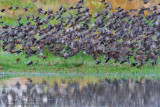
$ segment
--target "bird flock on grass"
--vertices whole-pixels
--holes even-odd
[[[148,8],[142,7],[138,10],[138,9],[125,10],[118,6],[113,12],[112,4],[108,3],[103,0],[101,2],[104,7],[99,13],[91,14],[90,10],[86,7],[83,0],[81,0],[76,4],[68,8],[61,6],[55,13],[52,9],[45,10],[41,8],[37,8],[37,14],[30,14],[27,16],[21,16],[17,15],[17,25],[15,26],[8,25],[2,20],[3,25],[0,30],[0,34],[1,46],[3,50],[12,53],[18,53],[25,52],[27,58],[33,55],[37,55],[38,57],[47,58],[47,56],[44,56],[44,49],[48,49],[48,52],[53,53],[54,56],[58,56],[66,58],[70,58],[78,53],[82,53],[83,56],[89,54],[96,61],[96,65],[102,63],[99,57],[101,56],[105,56],[105,63],[108,63],[111,59],[120,64],[129,63],[133,66],[142,67],[149,61],[153,66],[158,63],[158,59],[160,55],[160,14],[159,10],[160,8],[160,4],[154,5]],[[18,7],[12,7],[7,10],[1,8],[1,12],[16,10],[21,9]],[[22,8],[24,12],[28,11],[28,7]],[[25,19],[27,23],[21,23]],[[147,16],[144,12],[148,12]],[[19,46],[20,48],[16,48]]]

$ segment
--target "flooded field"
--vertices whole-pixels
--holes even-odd
[[[5,78],[1,77],[0,86],[0,106],[3,107],[25,107],[23,106],[30,107],[67,107],[160,107],[160,79],[146,79],[142,78],[136,79],[132,78],[126,79],[116,79],[116,77],[112,79],[106,77],[106,78],[95,77],[95,78],[77,76],[64,78],[66,77],[52,76],[38,76],[35,75],[31,76],[25,76],[10,78],[11,77]]]

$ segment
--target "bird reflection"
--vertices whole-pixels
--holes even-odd
[[[26,83],[25,84],[26,88],[23,88],[24,83],[20,83],[18,82],[15,84],[10,86],[6,86],[4,85],[0,94],[0,106],[6,107],[11,106],[19,106],[17,105],[26,106],[38,106],[43,107],[45,106],[50,107],[54,106],[61,107],[66,107],[70,106],[74,107],[91,106],[113,107],[154,107],[159,107],[160,105],[160,100],[159,102],[160,94],[160,81],[158,80],[152,80],[142,79],[138,81],[131,79],[111,80],[107,79],[103,80],[99,80],[99,82],[95,83],[88,83],[85,85],[83,85],[79,82],[64,82],[64,80],[60,82],[55,82],[50,85],[44,80],[42,83],[38,83],[32,82],[32,79],[28,78]]]

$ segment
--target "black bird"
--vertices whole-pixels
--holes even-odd
[[[18,54],[22,52],[23,51],[19,50],[14,52]]]
[[[38,8],[37,10],[38,14],[44,13],[43,12],[42,8]]]
[[[132,63],[131,66],[134,67],[139,63]]]
[[[22,19],[18,14],[17,14],[18,19],[16,20],[19,21]]]
[[[18,5],[16,8],[15,6],[15,10],[18,10],[19,9]]]
[[[7,12],[6,11],[5,9],[1,9],[2,14],[3,12]]]
[[[63,8],[63,6],[61,5],[59,10],[60,12]]]
[[[143,0],[144,4],[146,4],[152,0]]]
[[[97,65],[101,63],[101,60],[97,61],[96,62]]]
[[[29,65],[34,64],[32,63],[34,62],[30,61],[26,64]]]
[[[12,6],[7,9],[11,10],[13,9],[13,6]]]
[[[68,9],[71,10],[75,8],[72,6]]]
[[[81,0],[77,3],[83,4],[84,2],[84,0]]]
[[[28,6],[24,7],[26,8],[22,8],[26,11],[24,12],[28,11]]]
[[[110,59],[110,57],[106,57],[105,62],[106,64]]]
[[[17,57],[16,62],[18,62],[22,59],[18,58]]]
[[[123,60],[119,63],[122,64],[123,64],[128,61],[125,60]]]
[[[5,23],[3,22],[5,21],[0,21],[1,24]]]
[[[106,3],[105,0],[103,0],[100,2],[104,5],[108,4]]]

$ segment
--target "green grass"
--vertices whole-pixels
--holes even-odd
[[[1,72],[34,72],[49,73],[53,72],[62,73],[60,72],[66,73],[70,73],[74,72],[81,73],[134,73],[159,73],[160,69],[160,63],[156,66],[152,67],[151,64],[147,64],[143,67],[138,69],[139,68],[134,67],[130,67],[130,64],[126,63],[123,65],[117,64],[119,63],[114,63],[111,61],[107,64],[103,62],[99,65],[96,65],[96,62],[90,57],[92,56],[82,56],[79,52],[79,54],[68,59],[61,58],[57,57],[57,58],[52,55],[51,53],[47,53],[47,59],[44,59],[46,60],[36,57],[38,56],[33,56],[28,59],[26,59],[24,53],[18,54],[10,54],[6,52],[1,51],[0,60]],[[31,60],[35,63],[29,66],[25,65],[27,64],[29,60]],[[16,62],[17,57],[18,58],[22,59],[18,62]]]
[[[50,83],[54,83],[56,81],[74,82],[88,83],[102,81],[106,79],[108,79],[112,81],[114,80],[118,80],[125,79],[125,80],[132,79],[135,81],[141,81],[143,79],[151,80],[160,79],[160,74],[158,73],[127,73],[109,73],[87,73],[83,74],[73,73],[75,74],[69,73],[64,73],[50,74],[44,73],[40,74],[32,73],[23,73],[25,74],[19,73],[11,73],[9,72],[0,77],[0,83],[2,81],[8,80],[14,78],[30,78],[34,80],[34,82],[38,82],[39,83],[43,81],[44,80]]]

